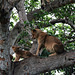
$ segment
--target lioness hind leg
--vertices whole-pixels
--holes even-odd
[[[55,53],[51,54],[48,56],[53,56],[57,54]]]
[[[59,44],[54,44],[54,51],[58,54],[60,54],[64,52],[64,48],[63,45]]]

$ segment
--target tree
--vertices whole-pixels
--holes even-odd
[[[33,41],[33,44],[31,48],[31,33],[30,29],[37,27],[38,28],[46,29],[48,31],[47,28],[48,27],[50,26],[52,31],[47,33],[51,34],[49,35],[55,35],[56,32],[57,27],[58,27],[61,28],[59,31],[60,34],[56,36],[58,37],[63,41],[64,45],[66,45],[65,49],[68,50],[68,49],[71,50],[71,49],[73,50],[75,49],[74,44],[75,38],[74,40],[75,24],[74,18],[75,19],[75,0],[65,0],[67,1],[59,0],[52,0],[50,3],[46,4],[43,10],[40,7],[37,9],[39,2],[38,4],[38,0],[37,1],[31,0],[30,2],[27,0],[23,1],[25,0],[0,0],[0,33],[0,66],[0,74],[2,75],[6,74],[4,75],[34,75],[38,74],[42,72],[47,72],[45,71],[53,70],[57,68],[65,67],[70,65],[74,65],[75,61],[75,51],[71,51],[67,53],[51,57],[42,58],[38,57],[31,57],[22,61],[18,62],[11,62],[10,58],[11,46],[14,45],[20,44],[21,46],[21,42],[23,43],[24,41],[24,45],[26,46],[23,46],[24,48],[30,50],[30,52],[35,53],[36,51],[37,46],[37,42],[35,41]],[[10,16],[12,12],[13,14],[12,9],[15,7],[17,9],[19,17],[19,21],[13,28],[13,24],[14,23],[10,22]],[[53,15],[57,18],[56,19],[52,19],[54,18],[47,16],[50,15],[48,14]],[[67,30],[68,28],[67,32],[69,32],[69,34],[65,34],[66,32],[66,28]],[[57,23],[62,23],[60,24],[55,26],[56,22]],[[12,26],[12,30],[9,30],[9,27]],[[65,23],[69,25],[67,26],[65,26]],[[22,38],[22,35],[26,35],[24,36]],[[16,18],[14,15],[13,18]],[[20,36],[21,34],[21,38]],[[21,41],[23,40],[23,42]]]

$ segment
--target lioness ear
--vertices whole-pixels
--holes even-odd
[[[36,30],[34,29],[30,30],[33,32],[36,32]]]
[[[34,30],[33,28],[33,32],[36,32],[35,28]]]
[[[22,47],[17,47],[18,49]]]
[[[15,46],[12,46],[12,48],[15,48]]]

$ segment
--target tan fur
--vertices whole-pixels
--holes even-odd
[[[0,56],[0,60],[3,60],[4,62],[5,58],[1,58]]]
[[[38,55],[41,48],[44,47],[50,52],[53,53],[59,54],[64,52],[64,47],[61,41],[55,37],[53,36],[49,36],[47,33],[43,32],[39,29],[35,29],[31,31],[32,33],[32,37],[33,39],[37,39],[38,43],[38,47],[37,50],[36,55]]]
[[[13,57],[10,53],[10,59],[12,62]]]
[[[4,40],[0,40],[0,44],[1,46],[4,42]]]
[[[19,50],[20,47],[14,46],[12,46],[13,51],[17,54],[16,55],[15,61],[19,61],[20,58],[28,58],[34,55],[30,52],[28,51]]]
[[[45,0],[48,2],[50,2],[50,0]]]

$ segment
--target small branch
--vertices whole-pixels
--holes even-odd
[[[75,37],[75,36],[71,36],[75,31],[73,30],[68,34],[69,35],[64,37],[70,39],[72,38],[73,40]]]
[[[75,39],[72,40],[66,41],[65,41],[64,45],[66,45],[68,43],[75,42]]]
[[[55,19],[49,22],[52,24],[59,23],[59,22],[64,23],[65,23],[65,19]]]
[[[50,24],[54,25],[56,23],[65,23],[70,25],[74,30],[75,33],[75,25],[72,25],[74,24],[70,21],[65,19],[53,19],[53,20],[49,22],[49,24],[44,23],[40,23],[40,27],[44,28],[42,27],[46,27],[50,26]],[[39,27],[37,24],[39,23],[36,24],[37,26],[38,29]],[[45,21],[44,20],[44,22],[45,22]]]
[[[71,26],[71,28],[73,28],[75,32],[75,25],[74,26],[73,22],[71,22],[66,16],[66,18],[65,22]]]
[[[65,36],[65,38],[71,39],[75,39],[75,36]]]
[[[46,23],[40,23],[40,27],[44,28],[43,27],[47,27],[50,26],[50,24],[54,25],[55,23],[65,23],[65,19],[53,19],[52,21],[49,22],[49,24],[46,24]],[[37,28],[39,28],[39,26],[37,25]],[[44,21],[45,22],[45,21]],[[38,23],[37,24],[38,24]]]

